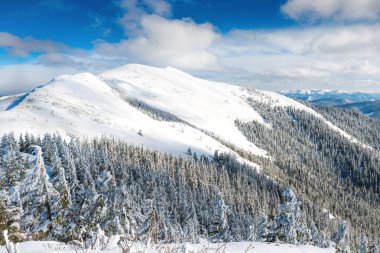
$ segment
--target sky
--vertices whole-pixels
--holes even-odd
[[[380,0],[237,0],[231,1],[211,0],[3,0],[0,4],[2,15],[0,22],[0,96],[25,92],[62,74],[71,74],[82,72],[100,73],[108,69],[131,63],[138,63],[161,67],[171,66],[203,78],[261,89],[278,91],[300,89],[315,89],[346,90],[368,92],[380,92]]]

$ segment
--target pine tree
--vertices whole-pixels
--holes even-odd
[[[189,242],[194,242],[192,243],[198,242],[198,238],[200,227],[199,228],[199,223],[197,217],[196,209],[195,208],[194,203],[191,204],[191,209],[189,210],[188,215],[186,219],[182,224],[183,230],[183,232],[185,236],[184,241]]]
[[[350,252],[349,244],[348,240],[349,236],[349,227],[347,222],[343,220],[340,222],[333,238],[333,242],[337,245],[336,246],[338,252],[346,253]]]
[[[380,238],[378,242],[374,242],[370,250],[370,253],[379,253],[380,251]]]
[[[68,183],[66,179],[65,171],[61,162],[61,160],[58,154],[58,149],[56,145],[54,145],[54,149],[52,157],[52,165],[51,169],[52,173],[52,177],[51,180],[54,187],[58,192],[59,193],[60,203],[61,208],[66,209],[70,207],[71,205],[71,196],[69,187]]]
[[[363,233],[361,234],[360,243],[358,249],[358,253],[367,253],[368,251],[368,240],[365,234]]]
[[[10,193],[4,190],[0,190],[0,231],[8,231],[11,241],[18,242],[24,240],[25,238],[24,234],[20,232],[21,215],[22,211],[20,207],[15,204],[17,203],[12,203]],[[0,236],[0,245],[5,243]]]
[[[295,195],[291,188],[288,188],[283,191],[282,195],[283,201],[279,208],[279,213],[276,219],[277,228],[276,229],[276,234],[279,239],[284,242],[295,244],[297,244],[299,239],[297,234],[299,230],[299,226],[300,214],[299,204]]]
[[[293,160],[277,159],[276,164],[285,166],[278,167],[270,161],[252,156],[245,156],[256,160],[266,169],[264,173],[257,173],[249,167],[238,162],[231,156],[221,153],[213,160],[201,156],[196,160],[192,157],[178,157],[148,150],[105,138],[66,143],[59,136],[36,141],[53,148],[50,156],[51,166],[37,166],[38,152],[34,152],[34,159],[29,164],[21,157],[33,157],[25,154],[17,155],[17,144],[7,135],[1,145],[5,151],[0,158],[0,187],[8,193],[8,206],[20,207],[16,189],[20,189],[21,199],[24,209],[20,220],[21,230],[34,239],[68,241],[80,239],[92,241],[96,233],[96,223],[108,236],[120,234],[131,240],[139,239],[165,243],[191,241],[196,242],[200,237],[215,241],[250,240],[254,234],[258,240],[272,241],[276,240],[275,234],[282,234],[282,240],[285,240],[285,227],[294,228],[297,243],[310,243],[326,246],[326,241],[330,240],[339,219],[330,219],[328,213],[323,211],[318,202],[312,202],[307,196],[312,196],[318,199],[318,195],[323,195],[327,206],[341,194],[345,198],[336,204],[337,210],[352,200],[352,196],[342,192],[330,191],[329,178],[331,174],[312,174],[316,171],[324,171],[320,166],[310,172],[313,176],[307,179],[321,188],[316,192],[299,179],[306,176],[302,172],[303,168]],[[14,187],[9,188],[6,174],[8,166],[7,159],[9,153],[14,154],[13,158],[15,162],[22,160],[21,165],[29,174],[24,181],[15,173]],[[366,213],[369,220],[376,224],[378,211],[363,205],[364,199],[348,210],[358,210],[357,218]],[[335,246],[340,249],[344,246],[357,247],[354,243],[360,242],[358,227],[354,222],[349,242],[347,235],[343,244]],[[295,189],[302,193],[296,197],[289,193],[281,198],[280,194],[284,184],[296,184]],[[377,234],[376,228],[361,219],[369,240],[373,241]],[[315,159],[303,154],[303,163],[319,164]],[[337,163],[345,163],[350,166],[345,157],[334,154],[338,157]],[[342,170],[339,182],[343,185],[347,179]],[[276,145],[281,146],[293,155],[281,140]],[[265,173],[282,180],[276,182]],[[292,177],[283,177],[282,173],[291,173]],[[363,165],[354,162],[354,167],[358,168]],[[368,197],[374,196],[367,190]],[[11,146],[16,150],[9,152]],[[348,187],[348,191],[356,189]],[[376,176],[371,178],[376,182]],[[359,190],[356,195],[362,195]],[[332,166],[328,170],[334,171]],[[260,215],[261,211],[267,215]],[[308,227],[312,228],[309,234]]]
[[[35,155],[34,167],[33,171],[26,179],[21,188],[21,199],[24,210],[28,210],[24,214],[23,218],[25,221],[24,226],[28,229],[31,234],[35,234],[37,237],[39,232],[46,233],[50,227],[50,225],[54,218],[56,206],[58,202],[58,193],[54,188],[49,181],[49,177],[47,174],[42,155],[42,149],[38,146],[33,146],[32,154]]]
[[[269,232],[268,228],[268,224],[266,216],[264,213],[261,213],[258,224],[258,226],[256,238],[257,241],[267,241]]]
[[[25,165],[26,163],[22,157],[20,151],[16,149],[17,150],[10,150],[7,155],[6,161],[5,170],[6,181],[8,182],[7,187],[15,187],[17,183],[24,180],[26,175],[26,170]]]
[[[215,200],[213,213],[211,219],[211,223],[209,229],[209,234],[214,241],[223,241],[228,239],[228,207],[223,199],[222,194],[219,189],[215,189],[216,198]]]

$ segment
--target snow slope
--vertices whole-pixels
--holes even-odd
[[[145,247],[135,244],[130,253],[143,252],[149,253],[170,252],[177,253],[204,252],[213,253],[217,252],[240,253],[268,253],[266,252],[275,253],[332,253],[336,250],[332,248],[320,248],[308,245],[296,245],[272,243],[273,244],[254,242],[233,242],[225,244],[226,245],[208,243],[204,241],[204,242],[197,244],[173,245],[153,245],[144,251]],[[76,251],[71,246],[56,242],[50,241],[27,241],[29,242],[24,242],[19,245],[19,249],[21,253],[68,253],[83,252],[80,250]],[[103,252],[114,253],[122,253],[119,247],[110,245],[109,249],[101,251],[99,250],[89,250],[88,253],[99,253]],[[4,246],[0,246],[0,253],[6,253]]]
[[[15,106],[22,100],[26,97],[27,94],[17,94],[19,95],[7,96],[0,97],[0,111],[8,110]]]
[[[263,119],[247,102],[249,98],[255,101],[270,101],[273,105],[292,106],[308,112],[318,117],[322,117],[311,109],[293,100],[276,93],[252,91],[241,87],[199,79],[173,68],[157,68],[132,64],[108,71],[98,76],[88,73],[60,76],[45,85],[35,89],[29,93],[21,96],[0,99],[0,134],[13,131],[17,134],[28,132],[36,134],[53,133],[57,132],[65,136],[98,137],[104,135],[125,140],[130,143],[174,154],[181,154],[186,153],[189,146],[195,153],[211,155],[217,150],[235,154],[230,148],[226,147],[226,143],[230,143],[242,149],[257,155],[266,156],[266,151],[259,148],[253,143],[249,142],[241,132],[235,127],[235,120],[246,121],[254,120],[267,126]],[[154,119],[147,114],[126,102],[125,97],[142,101],[156,108],[173,114],[188,123],[171,122]],[[358,141],[329,122],[325,121],[327,125],[352,141]],[[238,157],[241,161],[245,160]]]
[[[211,132],[219,137],[255,154],[265,155],[265,151],[260,149],[252,143],[248,141],[236,127],[234,121],[238,119],[243,121],[254,120],[264,123],[262,117],[247,104],[245,96],[246,92],[243,88],[236,86],[202,80],[170,67],[164,69],[156,68],[140,65],[128,65],[117,69],[106,72],[100,75],[100,78],[119,90],[126,96],[130,98],[136,98],[145,102],[155,107],[179,116],[182,119],[204,130]]]
[[[66,136],[77,135],[87,137],[92,137],[104,135],[126,140],[137,145],[144,145],[150,148],[178,154],[186,151],[189,146],[194,152],[212,154],[216,149],[227,150],[223,145],[200,131],[183,124],[172,122],[167,122],[155,120],[128,104],[117,95],[112,88],[93,75],[88,73],[70,76],[60,76],[48,84],[32,92],[14,108],[0,113],[0,132],[6,132],[13,131],[17,133],[29,131],[36,134],[53,133],[58,132]],[[143,136],[137,134],[141,130]]]

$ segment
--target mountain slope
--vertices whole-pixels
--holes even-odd
[[[124,96],[141,100],[155,107],[173,114],[199,128],[213,133],[223,139],[241,147],[246,150],[256,154],[265,154],[265,152],[246,140],[234,125],[234,120],[237,118],[243,120],[256,120],[261,123],[264,123],[262,117],[247,104],[244,97],[247,93],[239,87],[223,84],[218,84],[195,78],[185,73],[172,68],[161,69],[138,65],[129,65],[103,73],[100,78],[119,90]]]
[[[17,94],[19,95],[7,96],[0,97],[0,111],[8,110],[12,108],[18,104],[18,103],[24,99],[27,94]]]
[[[371,118],[380,119],[380,94],[376,93],[347,92],[343,91],[312,90],[298,90],[292,91],[282,92],[282,94],[288,97],[296,99],[304,100],[315,104],[327,106],[335,106],[341,108],[349,109],[358,111]]]
[[[355,103],[351,103],[340,105],[337,107],[348,109],[359,111],[368,116],[376,119],[380,119],[380,100],[375,100],[377,101],[368,101]]]
[[[104,135],[126,140],[131,143],[159,150],[176,154],[186,153],[189,148],[198,153],[211,155],[217,150],[232,153],[231,145],[250,153],[261,156],[266,156],[266,151],[259,148],[245,137],[235,125],[235,121],[255,121],[265,126],[270,127],[263,119],[261,115],[249,105],[248,100],[257,101],[265,101],[274,105],[297,108],[320,118],[324,118],[311,109],[293,100],[272,92],[256,92],[241,87],[199,79],[178,70],[169,67],[164,69],[132,64],[108,71],[98,76],[88,73],[60,76],[47,84],[13,100],[2,107],[4,111],[0,112],[0,120],[5,123],[0,126],[0,132],[6,133],[11,130],[18,134],[28,132],[39,134],[59,132],[65,136],[78,136],[91,137]],[[130,99],[141,101],[154,110],[171,115],[179,120],[157,119],[130,103]],[[353,142],[359,141],[324,119],[327,125]]]
[[[184,124],[173,122],[168,122],[155,120],[127,103],[106,84],[91,74],[80,74],[73,76],[61,76],[44,86],[32,92],[14,108],[0,113],[1,120],[8,123],[0,126],[2,132],[29,132],[39,134],[58,132],[67,136],[74,135],[89,137],[105,135],[127,140],[128,142],[176,154],[186,152],[189,146],[193,151],[201,153],[212,154],[216,149],[229,150],[218,142],[200,131]]]

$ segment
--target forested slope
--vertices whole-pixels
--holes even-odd
[[[201,237],[214,241],[280,241],[298,244],[309,244],[325,247],[334,241],[340,250],[350,246],[355,248],[362,241],[358,235],[359,231],[365,231],[371,239],[379,234],[376,227],[377,211],[361,193],[355,198],[341,190],[329,198],[330,188],[321,183],[319,194],[311,194],[312,188],[305,192],[303,187],[313,173],[297,184],[297,176],[290,170],[283,172],[290,181],[279,180],[275,181],[266,175],[236,161],[230,156],[216,153],[213,158],[194,155],[186,157],[179,157],[152,151],[111,139],[73,140],[67,143],[59,136],[46,135],[43,139],[29,135],[17,139],[11,134],[3,137],[1,143],[1,195],[0,208],[1,212],[0,229],[10,229],[12,240],[24,240],[28,237],[37,240],[55,239],[60,241],[83,240],[92,240],[98,223],[108,236],[120,234],[130,239],[149,240],[156,242],[197,242]],[[361,200],[351,209],[359,212],[357,217],[342,217],[350,222],[331,217],[324,207],[333,207],[334,198],[343,196],[349,199],[330,211],[337,212],[350,201]],[[368,222],[363,223],[362,230],[357,229],[356,220],[363,222],[361,210],[367,211]],[[275,176],[276,165],[281,166],[275,162],[275,166],[267,166],[268,175]],[[369,187],[368,197],[374,196]],[[314,195],[324,196],[324,202],[319,198]],[[296,190],[297,195],[291,190],[290,185]],[[280,174],[278,179],[285,179]]]

